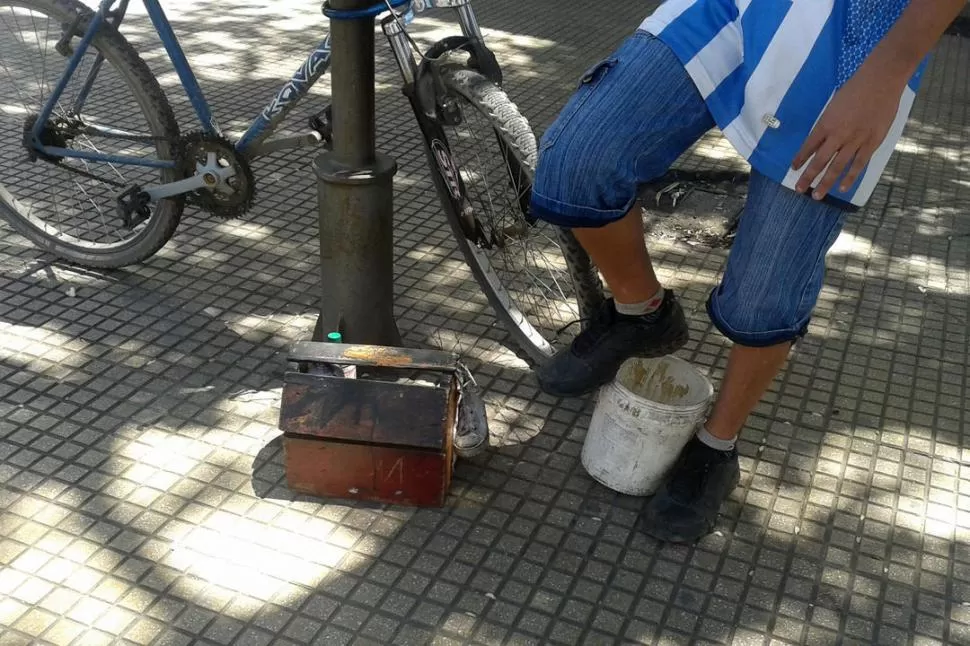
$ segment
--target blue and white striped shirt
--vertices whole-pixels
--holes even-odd
[[[667,0],[639,27],[659,38],[673,50],[685,66],[726,138],[759,172],[793,189],[802,172],[791,170],[792,161],[837,89],[844,84],[898,19],[910,0]],[[869,199],[904,129],[923,69],[922,65],[903,93],[896,118],[886,138],[852,188],[844,193],[833,188],[832,197],[861,207]]]

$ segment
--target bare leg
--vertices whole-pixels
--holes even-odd
[[[778,345],[758,348],[735,345],[731,351],[726,372],[715,404],[706,425],[708,432],[718,438],[729,440],[735,437],[740,431],[750,413],[755,407],[782,367],[791,347],[791,343],[783,343]]]
[[[684,345],[690,336],[682,309],[671,291],[663,291],[654,271],[646,247],[639,207],[635,207],[621,219],[599,228],[577,228],[572,231],[602,273],[614,296],[616,307],[611,306],[598,312],[570,346],[561,350],[536,370],[539,387],[546,393],[558,396],[577,396],[589,393],[613,379],[623,362],[632,356],[656,357],[672,353]]]
[[[617,301],[623,303],[634,303],[651,299],[660,289],[660,284],[656,276],[645,245],[640,206],[635,207],[620,220],[599,228],[574,229],[573,233],[601,272]]]
[[[648,534],[662,541],[679,542],[692,542],[712,531],[720,506],[739,482],[740,470],[736,452],[711,445],[703,439],[689,443],[661,489],[645,507],[640,526]],[[788,342],[774,346],[759,348],[734,345],[719,395],[706,426],[707,432],[718,440],[733,440],[783,364],[791,346]]]
[[[573,229],[574,234],[602,273],[618,302],[631,303],[647,300],[659,291],[660,285],[655,273],[645,244],[639,205],[635,206],[624,218],[601,228]],[[786,360],[791,344],[784,343],[774,346],[758,348],[735,345],[731,352],[726,373],[716,402],[706,425],[708,432],[721,439],[732,439],[737,435]]]

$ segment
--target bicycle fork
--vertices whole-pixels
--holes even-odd
[[[388,40],[404,83],[402,90],[410,102],[423,137],[428,161],[433,169],[432,180],[448,215],[457,219],[465,236],[478,243],[485,240],[484,231],[464,197],[466,193],[465,186],[444,132],[443,124],[455,125],[461,117],[457,107],[445,100],[444,86],[440,79],[438,66],[441,58],[452,51],[460,49],[468,51],[474,59],[478,52],[480,57],[494,62],[494,56],[485,47],[479,25],[468,0],[419,0],[411,6],[419,11],[427,7],[451,7],[457,9],[463,36],[443,39],[431,47],[426,54],[421,54],[420,64],[415,60],[413,42],[405,29],[408,19],[393,13],[381,21],[382,30]],[[492,72],[500,74],[495,63]]]
[[[466,189],[443,129],[443,125],[459,125],[463,117],[457,103],[448,97],[439,73],[439,61],[451,52],[461,50],[469,54],[469,67],[479,72],[498,86],[502,85],[502,72],[494,55],[487,47],[469,0],[415,0],[427,6],[456,8],[463,35],[444,39],[435,44],[423,55],[420,64],[415,61],[411,41],[400,18],[394,15],[387,16],[381,23],[383,32],[388,39],[404,82],[403,92],[408,97],[422,133],[429,162],[437,172],[432,172],[432,178],[446,209],[457,219],[466,238],[482,248],[492,248],[494,236],[488,235],[471,205],[465,202]],[[506,165],[510,181],[520,199],[520,205],[526,224],[532,227],[537,221],[529,213],[529,181],[518,160],[511,152],[501,135],[496,132],[495,136]]]

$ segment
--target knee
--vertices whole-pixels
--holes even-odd
[[[795,341],[805,335],[819,290],[809,286],[801,292],[796,289],[786,289],[782,286],[744,285],[738,287],[723,284],[711,293],[707,303],[708,314],[719,331],[732,341],[741,345],[753,347],[765,347]]]
[[[580,182],[586,172],[595,172],[595,168],[589,168],[588,157],[583,154],[583,142],[569,125],[560,123],[561,117],[545,133],[540,140],[534,187],[534,191],[551,198],[561,198],[571,187]]]
[[[565,111],[540,139],[535,182],[535,189],[541,194],[552,198],[573,197],[580,188],[606,186],[614,180],[610,175],[615,173],[616,165],[602,163],[607,144],[605,137],[591,135],[590,127],[584,126],[585,114],[569,114]]]
[[[531,208],[534,216],[562,227],[600,227],[622,218],[632,205],[636,195],[636,182],[622,172],[622,166],[615,160],[609,164],[609,139],[596,133],[594,128],[588,127],[586,115],[562,115],[546,133],[540,142],[538,159],[532,194]]]

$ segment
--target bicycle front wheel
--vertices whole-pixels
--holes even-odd
[[[496,314],[531,361],[541,363],[578,332],[578,324],[603,301],[602,286],[597,273],[571,232],[529,217],[528,208],[537,154],[536,141],[530,125],[502,89],[475,71],[452,66],[441,71],[448,98],[461,118],[449,120],[458,124],[443,126],[451,159],[462,180],[452,188],[461,192],[462,213],[455,213],[454,201],[445,192],[448,182],[438,161],[439,186],[459,247]],[[475,243],[467,238],[460,221],[474,221],[480,233]]]
[[[111,268],[136,263],[155,253],[173,234],[183,209],[182,199],[165,199],[146,207],[132,220],[126,221],[118,207],[117,196],[128,189],[178,180],[178,171],[104,161],[37,155],[28,143],[31,130],[94,13],[76,0],[0,0],[0,160],[0,214],[20,233],[46,251],[72,263],[95,268]],[[45,145],[101,156],[111,155],[157,160],[174,160],[179,129],[169,104],[148,67],[116,29],[106,25],[97,33],[42,131],[41,140]]]

